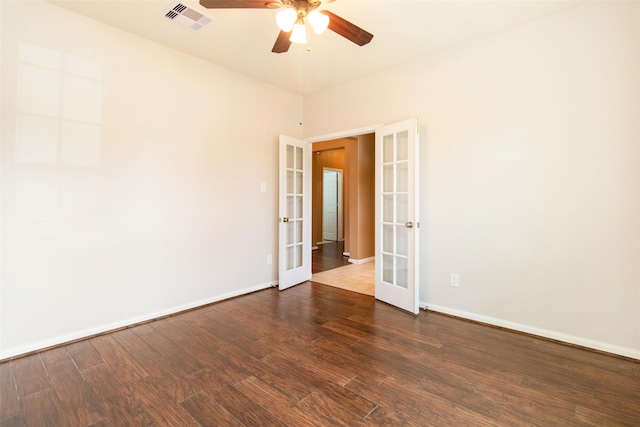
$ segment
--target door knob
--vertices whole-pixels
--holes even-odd
[[[286,217],[282,218],[281,221],[285,223],[289,222],[289,219]]]
[[[413,228],[414,225],[413,222],[410,221],[406,223],[406,228]]]

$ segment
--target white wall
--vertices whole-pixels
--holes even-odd
[[[304,97],[305,136],[314,137],[417,116],[421,125],[421,273],[420,298],[429,308],[613,352],[640,359],[640,91],[640,2],[592,2],[421,60]],[[460,288],[449,287],[449,273],[460,273]]]
[[[276,279],[276,192],[277,134],[300,136],[301,97],[206,63],[42,2],[2,2],[2,261],[0,358],[6,357],[269,285]],[[266,265],[266,255],[274,255],[274,265]],[[267,183],[268,193],[260,193],[260,183]]]

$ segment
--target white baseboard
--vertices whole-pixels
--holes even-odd
[[[0,361],[47,348],[78,340],[145,322],[195,308],[268,288],[274,286],[274,283],[267,283],[255,286],[213,297],[174,307],[145,315],[109,324],[94,328],[87,329],[30,344],[24,346],[0,350]]]
[[[356,264],[363,264],[376,261],[375,260],[375,257],[367,257],[369,258],[359,259],[353,259],[349,258],[348,261],[349,263]]]
[[[350,255],[350,253],[348,252],[343,252],[343,256],[349,257]]]
[[[632,358],[640,361],[640,350],[615,345],[571,335],[539,328],[521,324],[505,320],[477,314],[441,306],[420,302],[419,306],[424,309],[484,323],[529,334],[597,350]]]

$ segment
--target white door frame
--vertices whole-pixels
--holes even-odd
[[[382,124],[373,125],[351,130],[329,134],[306,138],[303,140],[310,143],[323,142],[336,139],[358,136],[365,134],[375,133],[375,129],[385,126]]]

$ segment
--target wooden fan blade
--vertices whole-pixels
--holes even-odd
[[[206,8],[219,8],[223,9],[226,8],[273,8],[275,3],[279,3],[281,6],[281,1],[275,0],[276,1],[268,0],[200,0],[201,5]]]
[[[272,53],[282,53],[287,52],[291,44],[290,37],[292,32],[286,32],[281,30],[272,49]]]
[[[330,19],[328,27],[331,30],[360,46],[368,44],[374,35],[329,11],[323,10],[319,12],[327,15]]]

